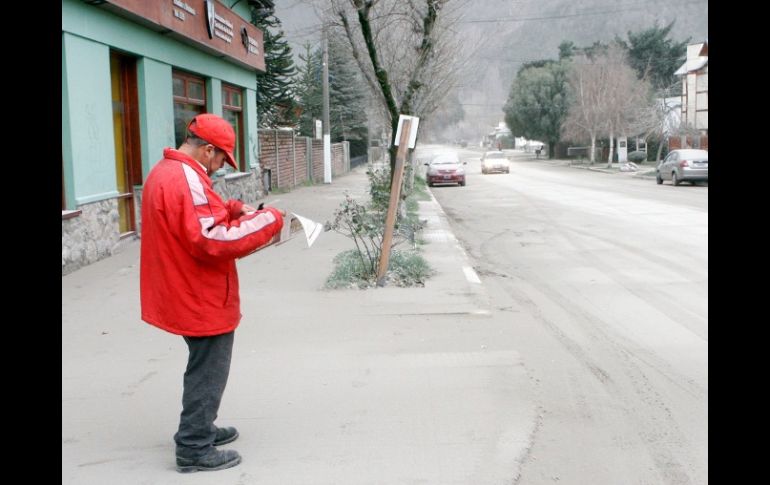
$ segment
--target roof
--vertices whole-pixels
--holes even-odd
[[[690,72],[696,71],[702,68],[708,64],[708,57],[696,57],[698,58],[688,59],[673,75],[684,75]]]
[[[686,60],[678,70],[673,75],[682,76],[692,72],[697,71],[708,64],[708,54],[707,42],[701,42],[687,45],[687,56]]]

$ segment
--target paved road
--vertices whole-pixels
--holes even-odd
[[[623,174],[608,174],[554,165],[519,152],[513,154],[511,174],[481,175],[477,152],[465,150],[460,154],[467,159],[467,187],[435,187],[431,190],[450,219],[451,227],[469,254],[489,296],[494,320],[506,319],[533,386],[525,391],[539,413],[515,484],[561,483],[578,484],[707,484],[708,467],[708,187],[684,185],[677,187]],[[424,147],[417,155],[425,158],[438,147]]]

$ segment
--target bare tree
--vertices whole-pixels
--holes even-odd
[[[577,56],[571,61],[569,79],[571,103],[563,131],[564,137],[576,139],[587,138],[591,141],[590,161],[595,162],[596,137],[604,133],[608,136],[610,149],[607,164],[610,168],[614,154],[614,142],[616,135],[647,132],[660,125],[659,115],[651,98],[649,81],[637,79],[635,71],[628,64],[626,51],[619,44],[613,43],[605,48]]]
[[[679,128],[680,120],[673,118],[672,114],[679,108],[679,104],[670,102],[670,98],[666,96],[677,83],[661,89],[657,91],[655,99],[652,99],[646,106],[639,110],[639,115],[632,125],[631,131],[638,133],[644,133],[645,140],[653,135],[660,140],[657,150],[655,161],[660,161],[664,143],[668,134],[672,134]]]
[[[610,88],[610,71],[606,57],[589,57],[585,55],[579,55],[570,62],[569,81],[570,96],[572,101],[563,128],[563,137],[575,140],[590,139],[590,162],[595,163],[596,140],[597,136],[607,131],[607,95]]]
[[[459,16],[458,1],[451,9],[446,7],[450,0],[329,0],[331,4],[330,21],[344,31],[352,55],[382,109],[382,113],[391,126],[390,166],[393,174],[397,149],[394,144],[399,114],[414,115],[424,117],[435,111],[449,91],[457,84],[458,67],[464,60],[458,53],[463,52],[458,45],[461,40],[452,30]]]
[[[608,71],[608,81],[606,93],[604,98],[606,102],[606,123],[610,149],[607,164],[607,168],[611,167],[614,151],[614,140],[616,135],[628,133],[635,121],[639,115],[639,110],[649,105],[650,99],[650,87],[648,81],[638,79],[635,72],[628,63],[625,50],[619,44],[613,43],[607,49],[605,53],[601,55],[606,63]]]

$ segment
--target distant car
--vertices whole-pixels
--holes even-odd
[[[662,184],[664,180],[671,180],[672,184],[676,186],[683,181],[694,183],[698,181],[708,181],[708,151],[699,149],[679,149],[671,151],[656,167],[656,180],[657,184]]]
[[[483,154],[481,158],[481,168],[482,174],[486,174],[495,172],[500,173],[510,173],[510,164],[508,159],[502,151],[488,151]]]
[[[429,162],[424,164],[428,167],[426,173],[426,180],[429,187],[438,184],[455,184],[462,186],[466,186],[466,176],[464,166],[468,162],[461,162],[455,153],[439,154]]]

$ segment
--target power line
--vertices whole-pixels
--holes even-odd
[[[560,60],[539,58],[535,59],[509,59],[503,58],[483,57],[479,57],[478,60],[482,60],[491,62],[504,63],[515,63],[522,64],[532,62],[538,62],[542,61],[549,62],[558,62]],[[590,65],[593,64],[589,61],[583,61],[571,59],[571,63],[579,65]],[[623,62],[613,62],[611,63],[605,62],[601,64],[626,65],[630,64]],[[681,58],[681,62],[684,62],[685,58]]]
[[[561,19],[570,18],[593,15],[603,15],[617,13],[621,13],[636,10],[649,10],[649,2],[644,4],[629,4],[632,5],[637,5],[637,7],[624,8],[592,12],[584,12],[572,14],[556,15],[537,17],[518,18],[510,17],[502,17],[491,19],[481,19],[461,20],[460,23],[481,23],[504,22],[520,22]],[[707,0],[693,0],[674,4],[669,6],[677,7],[692,4],[697,4],[708,3]]]

